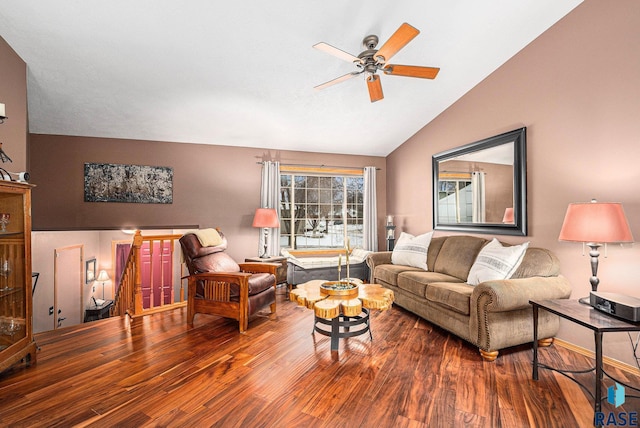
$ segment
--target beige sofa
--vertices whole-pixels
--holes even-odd
[[[480,237],[468,236],[433,237],[428,247],[427,258],[428,271],[414,267],[392,264],[392,252],[378,252],[370,254],[367,259],[370,270],[370,280],[394,291],[396,304],[410,311],[477,346],[486,361],[496,360],[500,349],[531,342],[533,338],[532,310],[528,300],[569,298],[571,291],[570,283],[559,272],[559,261],[553,253],[546,249],[528,247],[521,263],[510,279],[486,281],[474,286],[466,284],[468,274],[479,252],[489,241]],[[550,345],[559,328],[558,317],[542,310],[539,315],[539,342],[541,346]]]

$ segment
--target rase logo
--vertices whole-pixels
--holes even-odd
[[[594,424],[597,426],[613,426],[638,427],[638,412],[611,412],[605,413],[596,411]],[[616,382],[615,385],[610,386],[607,390],[607,401],[617,408],[625,402],[625,387]]]

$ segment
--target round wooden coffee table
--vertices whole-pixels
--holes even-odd
[[[290,300],[295,301],[300,305],[314,310],[314,331],[331,338],[331,353],[334,358],[338,358],[339,339],[362,335],[368,332],[372,341],[369,315],[371,310],[386,310],[390,308],[394,299],[393,291],[376,284],[359,284],[357,290],[340,294],[328,294],[326,290],[321,290],[321,285],[328,281],[320,280],[313,280],[298,286],[290,292]]]

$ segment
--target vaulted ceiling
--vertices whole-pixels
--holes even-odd
[[[392,151],[579,4],[582,0],[395,0],[281,0],[269,2],[257,0],[220,1],[116,0],[0,0],[0,34],[28,65],[29,128],[31,133],[104,137],[384,156]],[[316,92],[313,87],[357,69],[353,64],[312,48],[320,40],[357,56],[363,50],[362,39],[371,33],[379,36],[379,48],[404,21],[419,29],[421,33],[393,57],[392,63],[441,67],[435,80],[386,75],[379,72],[385,99],[371,104],[363,75]]]

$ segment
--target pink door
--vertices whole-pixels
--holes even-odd
[[[173,301],[172,274],[172,264],[171,241],[162,241],[162,249],[159,241],[154,241],[152,250],[148,242],[145,242],[141,248],[142,291],[143,299],[143,308],[148,309],[148,308],[161,306],[161,301],[164,304],[169,304]]]

